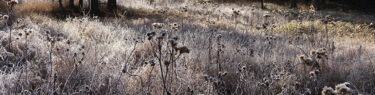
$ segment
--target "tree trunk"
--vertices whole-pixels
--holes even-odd
[[[99,10],[99,0],[91,0],[91,5],[90,9],[92,12],[92,14],[94,14],[98,15],[100,11]]]
[[[59,7],[62,8],[63,8],[62,0],[59,0]]]
[[[297,6],[297,0],[290,0],[291,6],[289,7],[293,8],[296,8]]]
[[[261,2],[261,8],[264,9],[265,9],[264,4],[264,0],[260,0]]]
[[[74,0],[69,0],[69,6],[70,8],[74,8]]]
[[[83,8],[83,0],[79,0],[79,8]]]
[[[325,3],[325,1],[321,0],[313,0],[312,3],[314,7],[318,10],[320,10],[324,7]]]
[[[117,1],[115,0],[108,0],[107,6],[109,10],[113,10],[117,8]]]

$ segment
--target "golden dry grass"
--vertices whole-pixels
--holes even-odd
[[[49,2],[35,1],[33,2],[24,3],[22,4],[17,6],[16,8],[19,12],[24,13],[50,13],[54,10],[58,9],[59,7],[58,3]]]

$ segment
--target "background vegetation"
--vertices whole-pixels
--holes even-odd
[[[352,2],[348,0],[302,1],[296,0],[296,6],[292,7],[292,0],[265,0],[262,9],[260,1],[238,0],[215,0],[211,1],[205,0],[103,0],[40,0],[30,1],[0,0],[0,93],[5,95],[14,94],[57,94],[79,95],[88,94],[93,95],[122,94],[149,94],[153,95],[166,94],[200,94],[271,95],[275,94],[284,95],[294,95],[298,94],[309,95],[370,95],[375,94],[375,70],[373,60],[375,56],[374,35],[375,37],[374,15],[370,13],[373,1],[363,0]],[[362,6],[363,2],[367,3]]]

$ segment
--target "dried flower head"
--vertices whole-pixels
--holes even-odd
[[[229,36],[233,36],[233,32],[229,32]]]
[[[166,33],[164,32],[160,34],[156,37],[159,41],[160,40],[164,39],[164,38],[166,35]]]
[[[152,66],[155,66],[155,64],[154,60],[151,60],[147,62]]]
[[[146,39],[150,40],[157,34],[154,32],[150,32],[146,34],[148,38]]]
[[[67,40],[66,44],[67,43],[69,46],[71,44],[70,40]]]
[[[238,10],[234,10],[236,9],[232,8],[233,14],[233,16],[239,16],[240,15],[240,11]]]
[[[317,53],[318,55],[322,55],[326,54],[326,49],[324,48],[319,48],[318,50],[317,48]]]
[[[176,41],[180,39],[179,38],[178,36],[175,36],[171,38],[171,39]]]
[[[305,56],[304,55],[300,55],[297,57],[301,60],[304,60],[305,58]]]
[[[168,42],[171,44],[172,48],[177,48],[177,44],[179,44],[174,40],[173,39]]]
[[[315,50],[311,50],[310,53],[311,55],[315,55],[316,53],[316,51]]]
[[[162,23],[153,23],[152,25],[154,29],[160,29],[164,27],[164,24]]]
[[[271,15],[269,14],[264,14],[263,17],[266,18],[266,19],[271,17]]]
[[[326,15],[324,20],[323,21],[324,24],[329,24],[332,20],[332,19],[331,15]]]
[[[335,89],[338,90],[342,88],[347,87],[351,85],[349,82],[343,82],[345,83],[337,84],[335,87]]]
[[[171,29],[177,31],[175,30],[179,30],[180,26],[176,23],[171,24],[169,25]]]
[[[266,22],[262,24],[262,27],[265,29],[267,29],[270,24],[267,22]]]
[[[167,68],[170,64],[170,62],[165,60],[164,59],[163,63]]]
[[[212,79],[210,76],[206,75],[203,76],[204,80],[209,81],[213,80]]]
[[[320,70],[316,69],[317,70],[313,70],[309,72],[310,76],[315,77],[319,75],[320,74]]]
[[[217,40],[220,40],[222,37],[221,33],[220,35],[219,33],[216,37]]]
[[[13,6],[19,3],[18,0],[8,0],[7,5],[9,6]]]
[[[310,6],[309,10],[313,13],[317,12],[316,11],[316,9],[314,5],[310,5]]]
[[[124,63],[121,67],[121,71],[122,73],[126,73],[127,72],[126,65]]]
[[[22,33],[18,33],[18,36],[22,37],[23,34]]]
[[[301,55],[297,58],[299,58],[301,62],[301,64],[309,65],[307,66],[312,66],[314,64],[314,60],[312,58],[304,56],[305,55]]]
[[[332,20],[332,16],[330,15],[326,15],[325,18],[327,20]]]
[[[348,87],[343,87],[337,90],[336,91],[338,95],[352,95],[353,92],[351,91],[353,90]]]
[[[4,20],[8,20],[9,19],[9,15],[3,15],[2,18]]]
[[[320,48],[316,50],[313,50],[311,51],[311,55],[315,56],[314,55],[318,58],[321,59],[322,58],[326,58],[327,60],[328,57],[327,52],[325,48]]]
[[[219,72],[219,77],[223,77],[227,75],[229,73],[225,72]]]
[[[324,95],[336,95],[336,93],[332,87],[329,87],[325,86],[322,91],[321,94]]]
[[[164,13],[168,12],[169,9],[165,8],[161,9],[160,10],[159,8],[158,13],[162,14],[166,14]]]
[[[188,7],[186,6],[182,7],[180,9],[181,12],[187,12],[188,11]]]
[[[305,89],[302,95],[312,95],[312,91],[308,88],[305,88]]]
[[[273,36],[267,36],[266,39],[267,40],[269,41],[277,39]]]
[[[33,31],[31,29],[28,31],[27,32],[31,34]]]
[[[183,47],[179,47],[175,48],[177,52],[178,51],[180,54],[189,53],[190,53],[190,50],[185,46],[181,46]]]
[[[50,31],[47,30],[47,31],[44,32],[48,35],[49,33],[50,35]]]
[[[241,66],[243,67],[240,69],[245,70],[248,68],[246,66]]]

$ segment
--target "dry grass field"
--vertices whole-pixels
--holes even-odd
[[[90,15],[86,0],[82,9],[67,9],[67,1],[60,7],[57,0],[21,0],[13,5],[14,0],[0,0],[0,95],[277,95],[375,95],[375,24],[375,15],[359,12],[346,12],[330,10],[316,10],[312,7],[306,6],[300,9],[295,9],[271,3],[265,3],[267,9],[261,9],[258,3],[223,3],[205,0],[117,0],[118,9],[114,11],[108,11],[105,6],[106,1],[100,2],[102,12],[100,16]]]

